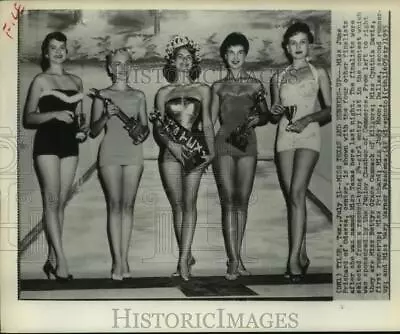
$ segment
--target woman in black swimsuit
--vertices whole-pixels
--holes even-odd
[[[33,150],[33,156],[42,194],[43,206],[43,219],[49,248],[48,257],[43,269],[49,279],[52,274],[57,280],[68,281],[74,278],[69,273],[68,266],[62,244],[62,232],[66,202],[74,179],[78,161],[78,151],[77,126],[75,122],[77,108],[82,112],[82,82],[80,78],[64,71],[63,65],[67,57],[66,36],[59,32],[54,32],[47,35],[42,44],[42,60],[41,65],[43,72],[37,75],[31,83],[26,101],[24,113],[24,127],[29,128],[37,128]],[[86,139],[87,131],[81,128],[79,134],[84,136],[81,140]]]
[[[210,95],[210,90],[207,85],[195,82],[200,73],[199,64],[198,45],[186,37],[178,36],[169,42],[167,49],[167,63],[164,69],[164,75],[170,84],[160,88],[157,93],[155,102],[156,108],[162,116],[167,115],[173,119],[193,134],[204,133],[208,149],[210,154],[207,158],[205,163],[189,173],[185,173],[182,165],[185,152],[184,146],[169,139],[161,130],[159,122],[154,124],[155,137],[160,145],[159,166],[160,173],[164,188],[172,208],[175,233],[179,248],[179,259],[177,271],[173,276],[181,276],[185,281],[189,280],[191,267],[195,262],[191,252],[191,248],[197,219],[197,198],[200,181],[206,165],[211,161],[214,154],[213,141],[213,131],[209,109]]]

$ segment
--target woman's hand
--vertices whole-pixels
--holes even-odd
[[[285,107],[279,104],[274,104],[271,109],[271,111],[270,111],[273,116],[281,116],[285,111]]]
[[[148,126],[144,126],[140,124],[135,127],[132,127],[128,128],[129,134],[131,138],[132,138],[139,143],[142,143],[148,136],[150,132]]]
[[[215,157],[215,154],[213,153],[208,155],[207,155],[205,159],[206,159],[204,163],[202,163],[199,167],[200,169],[204,168],[206,170],[211,163]]]
[[[260,116],[258,113],[253,115],[248,118],[248,128],[255,127],[260,123],[261,119],[260,120]]]
[[[310,124],[310,120],[306,117],[304,117],[297,120],[292,123],[287,125],[286,130],[287,131],[291,132],[300,133]]]
[[[68,110],[63,110],[65,111],[59,111],[55,112],[55,119],[59,120],[60,121],[64,122],[68,124],[70,124],[74,122],[74,114],[73,112]]]
[[[106,103],[106,108],[105,112],[108,118],[110,118],[115,115],[118,114],[119,110],[118,107],[111,103]]]
[[[76,134],[76,139],[80,142],[84,142],[87,138],[89,134],[90,130],[89,126],[87,124],[83,124],[79,129],[79,130]]]

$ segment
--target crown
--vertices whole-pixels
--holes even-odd
[[[175,49],[184,46],[191,50],[190,51],[194,53],[196,62],[200,62],[201,58],[199,54],[200,48],[199,44],[190,39],[186,36],[182,36],[176,35],[169,41],[166,47],[166,54],[165,59],[169,61],[172,57]]]

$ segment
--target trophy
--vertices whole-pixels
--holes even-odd
[[[158,111],[155,111],[149,115],[151,123],[156,123],[157,121],[161,123],[161,127],[160,131],[166,135],[171,140],[176,143],[183,145],[183,148],[186,153],[183,156],[184,160],[183,167],[186,173],[188,173],[205,162],[209,153],[207,145],[203,136],[194,136],[193,133],[184,127],[171,117],[167,115],[162,116]]]
[[[141,143],[146,139],[150,132],[148,127],[141,124],[141,122],[133,117],[129,117],[124,111],[113,102],[111,98],[104,97],[98,89],[92,88],[88,96],[92,98],[98,98],[102,100],[106,104],[110,104],[116,107],[118,111],[116,115],[124,124],[124,128],[128,131],[129,135],[133,140],[133,144],[137,145]],[[135,129],[135,132],[130,130]]]
[[[291,125],[292,123],[292,121],[296,114],[297,110],[297,105],[292,105],[288,106],[283,107],[285,108],[284,113],[286,117],[289,121],[288,125]]]
[[[252,106],[248,115],[245,122],[234,129],[225,141],[242,151],[245,152],[248,144],[248,138],[251,133],[249,125],[251,117],[255,115],[260,115],[260,110],[259,106],[265,99],[265,92],[262,88],[253,95],[255,102],[253,106]]]
[[[75,136],[79,143],[80,142],[84,142],[86,139],[87,138],[87,134],[82,129],[86,121],[86,115],[81,111],[75,112],[74,121],[76,131],[76,135]]]

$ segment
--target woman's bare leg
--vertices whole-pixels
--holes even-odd
[[[63,248],[58,214],[59,212],[60,177],[60,160],[57,156],[51,155],[41,155],[36,158],[36,162],[39,181],[41,186],[43,205],[45,228],[49,243],[49,258],[50,256],[51,249],[54,249],[57,274],[63,277],[67,277],[69,273],[66,259]]]
[[[159,164],[159,168],[161,180],[168,199],[172,209],[173,223],[174,231],[178,246],[180,255],[181,249],[181,240],[183,213],[183,178],[182,165],[178,162],[165,162]]]
[[[239,263],[239,255],[237,246],[238,234],[237,212],[235,206],[235,180],[236,170],[235,161],[233,157],[227,155],[218,157],[214,160],[213,167],[216,182],[219,194],[221,204],[222,222],[222,228],[227,256],[229,260],[228,274],[236,274]]]
[[[315,166],[318,159],[319,153],[315,151],[307,149],[297,149],[295,153],[291,186],[290,193],[291,212],[292,212],[290,223],[291,231],[291,242],[292,246],[289,260],[290,272],[293,274],[301,274],[301,267],[305,265],[301,261],[300,253],[306,231],[306,192]]]
[[[111,166],[104,166],[100,168],[100,172],[105,188],[108,205],[107,226],[108,233],[113,264],[112,267],[112,272],[116,275],[121,276],[122,274],[121,242],[122,224],[122,167],[117,165]]]
[[[238,225],[238,231],[237,248],[239,256],[239,265],[241,270],[245,270],[245,268],[241,256],[242,244],[244,236],[247,220],[249,200],[252,192],[254,181],[256,169],[257,162],[257,158],[249,156],[250,157],[243,157],[239,159],[237,164],[236,181],[237,186],[236,193],[236,202]]]
[[[75,177],[78,160],[78,156],[70,156],[72,157],[67,157],[60,160],[60,181],[59,204],[59,210],[58,214],[59,220],[59,224],[62,237],[66,204],[71,191],[73,182]],[[53,265],[55,262],[55,254],[54,249],[50,246],[48,259]]]
[[[287,272],[289,272],[289,260],[291,252],[292,245],[291,240],[291,230],[290,226],[291,217],[290,188],[292,178],[294,158],[295,150],[285,150],[287,151],[277,152],[277,168],[279,180],[286,204],[287,209],[288,245],[288,252],[286,268]]]
[[[197,200],[199,187],[201,178],[204,171],[202,170],[197,170],[192,172],[184,177],[183,192],[183,200],[184,204],[181,237],[181,248],[179,266],[181,276],[185,279],[189,278],[189,270],[192,244],[197,220]]]
[[[143,171],[143,165],[136,166],[135,164],[131,166],[124,166],[122,170],[122,182],[123,186],[122,205],[122,227],[121,231],[122,235],[121,240],[121,250],[122,272],[125,273],[129,273],[129,265],[128,261],[129,251],[130,242],[132,234],[134,219],[134,206],[137,193]]]

